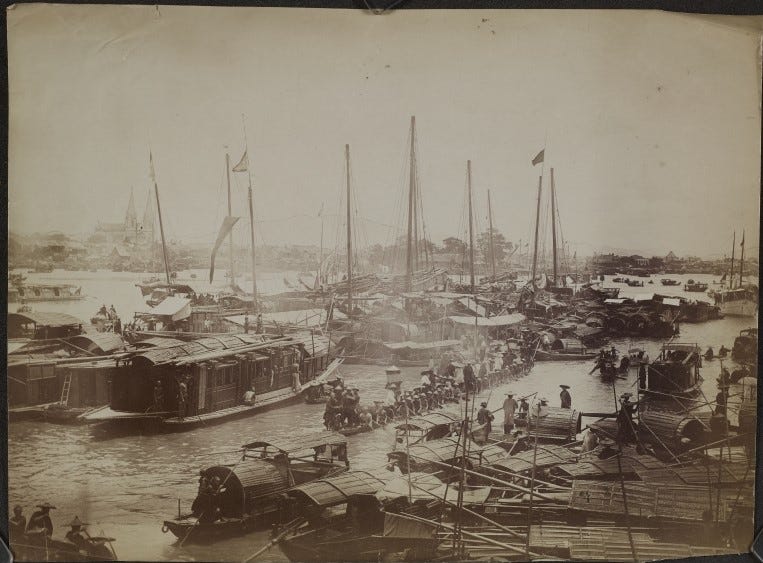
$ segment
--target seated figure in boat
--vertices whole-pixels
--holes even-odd
[[[9,520],[9,538],[12,539],[17,538],[24,534],[26,528],[27,522],[26,518],[23,514],[23,509],[19,504],[13,507],[13,516]]]
[[[50,516],[50,510],[57,508],[46,502],[37,506],[39,509],[32,514],[27,525],[26,532],[29,534],[44,534],[49,537],[53,534],[53,525]]]

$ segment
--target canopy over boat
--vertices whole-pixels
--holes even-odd
[[[303,484],[292,488],[286,494],[301,501],[313,504],[319,507],[328,507],[344,503],[352,495],[364,494],[373,495],[386,484],[381,475],[375,475],[366,471],[349,471],[340,475]]]
[[[9,330],[13,325],[34,324],[38,327],[56,327],[75,326],[82,325],[83,321],[71,315],[55,312],[31,312],[9,313],[8,316]]]
[[[314,433],[299,436],[293,436],[278,440],[259,440],[248,443],[241,447],[246,450],[261,449],[265,452],[270,448],[281,453],[290,454],[304,451],[324,446],[328,446],[343,445],[347,443],[346,437],[339,433],[330,431]]]
[[[443,412],[435,411],[419,417],[410,418],[407,422],[402,422],[394,428],[401,431],[410,430],[428,431],[437,426],[445,424],[448,425],[460,421],[460,418],[454,415]]]
[[[181,320],[190,317],[191,311],[191,300],[185,297],[173,295],[169,295],[160,302],[159,304],[144,311],[137,312],[136,314],[141,316],[146,315],[157,317],[166,317],[173,321]]]

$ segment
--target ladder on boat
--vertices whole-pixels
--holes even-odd
[[[65,377],[62,388],[60,402],[63,406],[68,406],[68,402],[72,376],[71,375],[71,371],[68,371]]]

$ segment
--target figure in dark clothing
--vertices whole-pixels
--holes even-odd
[[[726,416],[726,408],[727,400],[726,396],[725,389],[721,389],[716,396],[715,400],[716,404],[715,415],[720,416]]]
[[[464,383],[467,392],[474,392],[476,388],[476,379],[473,368],[469,362],[463,369]]]
[[[477,420],[478,424],[486,426],[486,435],[489,436],[492,430],[492,421],[494,420],[494,416],[491,411],[487,407],[487,402],[482,402],[481,407],[477,415]]]
[[[53,525],[50,516],[50,510],[57,508],[46,502],[40,505],[36,505],[39,509],[32,514],[27,525],[27,532],[38,532],[43,531],[47,536],[51,536],[53,531]]]
[[[25,516],[23,516],[23,509],[19,504],[13,507],[13,516],[9,520],[9,534],[10,538],[18,537],[24,534],[26,529],[27,521]]]
[[[562,384],[560,386],[562,390],[560,394],[561,408],[567,409],[571,409],[572,400],[571,395],[568,390],[570,386]]]
[[[188,388],[185,379],[180,381],[178,388],[178,416],[182,421],[187,414],[188,392]]]
[[[646,366],[642,364],[639,368],[638,376],[639,382],[639,387],[642,389],[646,389],[647,383],[647,375]]]
[[[630,401],[631,393],[625,393],[621,395],[620,408],[617,417],[618,430],[617,439],[618,443],[627,443],[632,441],[635,439],[635,435],[632,418],[636,408],[637,408],[637,403],[631,403]]]

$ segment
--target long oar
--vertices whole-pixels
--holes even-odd
[[[305,518],[300,517],[287,524],[286,528],[283,530],[260,549],[242,561],[243,563],[247,563],[253,560],[266,551],[267,551],[275,545],[288,533],[306,521]]]

